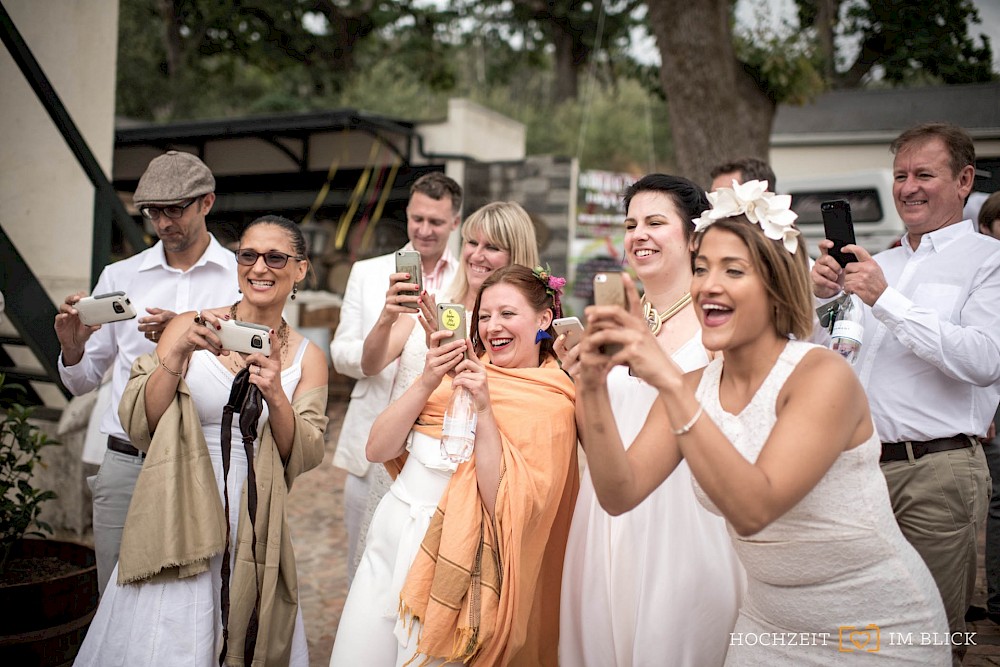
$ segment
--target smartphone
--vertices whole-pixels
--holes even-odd
[[[270,357],[271,349],[269,334],[269,328],[265,326],[236,320],[219,320],[220,329],[217,334],[222,343],[222,347],[227,350],[249,354],[258,352]]]
[[[566,335],[565,344],[566,349],[570,349],[579,343],[585,329],[577,317],[571,316],[557,319],[552,322],[552,326],[557,335]]]
[[[466,338],[468,330],[466,324],[466,312],[464,306],[460,304],[446,303],[437,304],[437,313],[438,331],[444,330],[452,332],[452,338]],[[468,358],[468,346],[465,353],[466,358]],[[452,342],[444,339],[443,343]]]
[[[125,292],[120,291],[86,297],[84,297],[74,305],[83,324],[90,326],[136,318],[136,312]]]
[[[422,272],[422,266],[420,253],[416,251],[408,251],[400,250],[395,253],[395,267],[397,273],[407,273],[411,276],[407,282],[418,284],[418,291],[412,291],[408,290],[399,292],[398,294],[419,297],[423,289]]]
[[[626,309],[626,298],[624,286],[620,272],[604,272],[595,274],[593,279],[594,297],[595,305],[618,305]],[[620,344],[610,344],[602,346],[600,351],[604,354],[611,355],[615,354],[623,348]]]
[[[823,220],[826,238],[834,242],[834,246],[829,251],[830,256],[834,258],[842,268],[849,263],[858,261],[853,253],[844,253],[842,250],[845,245],[856,243],[849,202],[843,199],[821,202],[821,212]]]

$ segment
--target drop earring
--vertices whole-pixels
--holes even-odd
[[[545,340],[551,340],[552,336],[544,330],[538,329],[536,334],[535,343],[539,343]]]
[[[294,284],[290,299],[294,301],[296,299],[296,295],[298,290],[298,288],[297,284]]]

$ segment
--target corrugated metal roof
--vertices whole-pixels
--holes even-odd
[[[1000,138],[1000,83],[977,84],[913,88],[837,90],[822,94],[811,103],[801,106],[781,105],[776,115],[772,132],[772,144],[823,143],[828,141],[881,142],[893,138],[906,128],[922,122],[941,121],[951,122],[964,128],[975,138]]]

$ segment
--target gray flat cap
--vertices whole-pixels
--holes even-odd
[[[174,204],[215,191],[215,179],[208,167],[196,156],[187,152],[169,151],[152,160],[140,179],[133,198],[134,203],[137,207],[150,204],[167,205]]]

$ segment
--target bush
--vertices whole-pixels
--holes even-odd
[[[6,384],[4,375],[0,373],[0,408],[2,416],[0,423],[0,574],[4,571],[13,546],[25,536],[35,536],[44,537],[44,533],[52,533],[51,526],[38,519],[43,503],[57,496],[54,492],[33,487],[31,481],[35,465],[41,462],[41,450],[45,447],[59,443],[45,434],[40,428],[29,421],[33,409],[13,400],[10,395],[23,390],[18,385]]]

